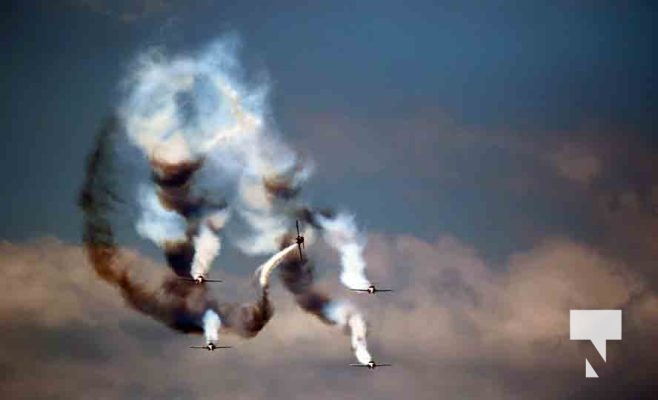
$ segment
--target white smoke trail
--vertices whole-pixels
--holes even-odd
[[[140,235],[149,239],[158,245],[162,246],[169,242],[181,241],[186,239],[186,223],[184,218],[176,212],[165,209],[161,204],[153,185],[140,185],[138,192],[138,197],[142,212],[136,224],[136,230]]]
[[[207,275],[211,267],[214,260],[218,255],[221,248],[221,240],[217,233],[225,226],[229,216],[228,210],[221,210],[207,216],[201,224],[198,233],[193,240],[195,251],[190,272],[190,275],[194,278]]]
[[[202,223],[199,229],[199,234],[193,238],[195,252],[192,263],[190,274],[193,278],[201,277],[205,277],[209,271],[212,263],[218,254],[221,246],[220,238],[211,230],[207,223]]]
[[[152,52],[140,58],[131,77],[126,83],[131,90],[120,109],[129,138],[149,156],[155,155],[163,162],[174,164],[202,157],[218,146],[233,139],[245,138],[259,134],[262,123],[262,114],[264,91],[260,89],[248,91],[242,87],[234,77],[237,64],[235,54],[237,44],[236,40],[225,39],[216,42],[196,57],[180,57],[169,60],[161,54]]]
[[[203,316],[203,323],[204,335],[207,343],[217,343],[219,336],[219,332],[221,328],[221,320],[217,313],[212,310],[207,310]]]
[[[160,53],[152,52],[140,58],[126,84],[128,92],[119,109],[128,138],[149,158],[170,165],[203,160],[204,168],[213,172],[199,175],[207,181],[195,180],[195,185],[213,187],[215,182],[228,181],[237,183],[233,196],[235,201],[232,205],[254,231],[254,236],[237,243],[240,248],[250,254],[270,254],[277,251],[278,238],[287,231],[287,222],[281,208],[273,207],[272,200],[263,188],[263,182],[268,179],[282,180],[297,185],[309,175],[310,168],[298,160],[295,154],[279,139],[276,130],[264,123],[267,112],[265,106],[266,86],[248,87],[237,79],[241,72],[235,55],[238,44],[235,38],[225,37],[215,42],[196,55],[189,57],[168,58]],[[159,212],[154,202],[141,202],[146,214],[158,216]]]
[[[372,360],[372,358],[367,348],[366,335],[366,322],[360,314],[355,313],[349,318],[348,323],[352,332],[351,334],[352,346],[355,352],[355,356],[360,363],[365,364]]]
[[[274,269],[292,252],[296,251],[297,245],[296,243],[292,244],[273,256],[259,267],[255,272],[255,275],[258,276],[260,286],[263,288],[267,287],[269,284],[269,278]]]
[[[348,304],[337,301],[333,301],[327,305],[323,311],[324,315],[330,320],[345,329],[349,329],[351,337],[351,343],[356,358],[360,363],[365,365],[373,359],[368,351],[366,338],[367,334],[367,329],[365,321],[363,317],[355,308]]]
[[[317,215],[317,221],[324,231],[324,235],[328,243],[340,253],[341,259],[342,271],[340,277],[342,283],[350,289],[364,289],[370,286],[370,281],[366,278],[365,273],[366,264],[362,254],[365,247],[366,241],[365,237],[358,232],[354,219],[351,215],[341,213],[332,218],[325,217],[320,214]]]
[[[224,37],[194,56],[169,59],[162,54],[152,52],[140,58],[131,76],[124,85],[130,90],[120,108],[120,114],[124,122],[129,139],[150,158],[155,158],[167,164],[176,164],[208,157],[216,173],[255,177],[259,180],[271,176],[285,176],[299,164],[294,153],[279,139],[276,130],[264,123],[267,112],[265,105],[267,86],[248,87],[239,81],[240,70],[235,53],[238,47],[237,39]]]
[[[275,180],[288,188],[296,188],[309,176],[311,167],[297,165],[291,165],[291,170],[283,172],[274,179],[271,175],[244,176],[238,184],[238,191],[235,205],[240,216],[250,227],[251,233],[246,239],[237,241],[236,245],[244,252],[251,255],[260,255],[271,254],[277,251],[280,238],[290,231],[290,217],[298,207],[294,200],[279,201],[273,194],[268,192],[265,182],[269,180]]]
[[[244,177],[239,183],[237,200],[236,204],[238,213],[251,229],[251,234],[243,240],[238,240],[236,244],[245,254],[256,255],[272,254],[278,250],[278,238],[286,234],[288,230],[289,217],[274,209],[274,205],[263,184],[262,177]]]
[[[222,229],[227,222],[230,216],[228,209],[222,209],[224,210],[217,211],[208,215],[206,221],[211,229],[216,232]]]

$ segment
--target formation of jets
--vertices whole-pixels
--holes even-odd
[[[295,240],[299,251],[300,261],[304,261],[303,251],[304,247],[304,238],[301,234],[298,221],[296,221],[297,236]],[[392,366],[392,364],[384,363],[377,363],[372,360],[365,364],[349,364],[350,367],[355,367],[368,368],[369,370],[373,370],[378,367]],[[194,277],[181,277],[180,279],[193,282],[196,284],[203,284],[207,282],[223,282],[220,280],[211,280],[202,275],[199,275]],[[375,294],[381,292],[393,292],[393,289],[378,289],[375,285],[371,284],[368,288],[362,289],[351,289],[352,291],[359,292],[364,292],[370,294]],[[217,349],[224,349],[231,348],[231,346],[219,346],[212,342],[208,342],[205,346],[190,346],[190,348],[197,349],[204,349],[208,351],[213,351]]]

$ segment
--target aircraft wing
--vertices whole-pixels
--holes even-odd
[[[190,348],[197,349],[209,349],[205,346],[190,346]]]
[[[180,280],[188,281],[193,282],[197,282],[197,280],[192,278],[184,277],[179,277]],[[222,282],[222,280],[218,280],[206,279],[205,278],[201,281],[204,282]]]
[[[367,289],[350,289],[351,291],[362,292],[369,292],[369,290]]]
[[[368,365],[360,364],[349,364],[349,366],[354,367],[363,367],[368,368]]]
[[[391,289],[377,289],[376,292],[393,292],[393,290]]]
[[[384,364],[376,364],[377,367],[388,366],[392,366],[392,364],[382,363]]]

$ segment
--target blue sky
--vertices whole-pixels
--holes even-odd
[[[198,48],[216,36],[231,30],[242,37],[244,67],[253,78],[266,73],[272,84],[271,104],[273,116],[289,140],[314,140],[308,131],[308,115],[336,116],[354,122],[355,145],[367,154],[379,135],[401,135],[389,126],[424,113],[450,119],[454,128],[514,134],[529,142],[562,132],[566,135],[593,124],[651,141],[655,124],[656,85],[652,74],[656,67],[652,49],[655,28],[647,2],[582,2],[576,5],[566,2],[416,2],[412,5],[399,2],[375,2],[310,4],[294,2],[255,6],[210,2],[163,2],[162,6],[125,2],[9,2],[4,8],[3,39],[8,59],[2,66],[2,84],[6,94],[1,111],[5,144],[2,162],[3,179],[12,188],[11,196],[2,196],[2,237],[14,239],[53,234],[74,241],[78,232],[71,216],[76,213],[73,199],[81,179],[83,160],[102,117],[112,112],[119,95],[118,85],[134,55],[148,46],[159,45],[176,52]],[[443,187],[440,182],[410,172],[387,183],[385,174],[374,180],[357,173],[348,173],[331,187],[346,207],[355,208],[371,229],[397,230],[431,236],[441,231],[463,230],[459,220],[467,219],[476,226],[482,209],[480,187]],[[414,206],[432,218],[434,229],[411,223],[401,192],[427,193]],[[423,161],[410,152],[399,159],[424,170],[447,168],[425,153]],[[395,188],[391,201],[372,210],[368,194],[383,192],[390,183]],[[507,199],[493,199],[488,205],[505,213]],[[424,129],[442,129],[441,121],[429,122]],[[487,154],[474,155],[486,166]],[[394,169],[380,160],[382,170]],[[320,165],[321,170],[330,170],[333,165]],[[446,167],[463,168],[459,163]]]

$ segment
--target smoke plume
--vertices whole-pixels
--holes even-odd
[[[360,289],[367,288],[371,284],[365,276],[366,263],[363,258],[363,253],[365,246],[365,240],[363,235],[358,233],[353,217],[346,214],[339,214],[333,218],[328,218],[318,213],[316,220],[320,227],[324,230],[328,243],[340,253],[343,268],[340,279],[342,283],[349,288],[354,289]]]
[[[81,203],[85,216],[85,242],[91,260],[99,276],[117,287],[132,307],[182,332],[204,333],[207,341],[216,341],[220,328],[247,337],[256,335],[273,315],[273,308],[268,297],[270,273],[278,267],[284,284],[302,308],[329,324],[340,326],[351,333],[353,349],[358,360],[364,364],[371,360],[366,345],[366,324],[359,312],[346,302],[332,300],[314,288],[311,262],[306,256],[302,262],[295,250],[295,218],[302,221],[307,246],[312,244],[315,230],[340,254],[342,284],[352,289],[369,287],[363,256],[365,241],[358,231],[352,215],[313,210],[299,200],[302,185],[310,175],[312,166],[285,145],[269,116],[266,106],[267,85],[248,85],[236,56],[238,41],[226,36],[193,55],[171,57],[160,51],[150,51],[138,58],[124,84],[125,92],[118,109],[118,116],[100,137],[96,150],[90,157]],[[121,204],[129,204],[137,210],[132,222],[137,233],[160,247],[173,274],[165,279],[159,289],[148,289],[131,278],[132,267],[122,264],[111,224],[118,188],[128,180],[137,182]],[[206,278],[222,248],[222,239],[228,239],[247,255],[272,255],[256,272],[260,286],[259,297],[254,303],[243,305],[219,302],[211,297],[205,285],[197,285],[179,278]],[[113,163],[127,165],[129,180],[112,171]],[[125,148],[139,155],[130,161],[119,148]],[[143,168],[133,167],[141,161]]]
[[[250,304],[240,304],[220,302],[212,298],[205,285],[196,285],[179,279],[175,276],[166,276],[158,287],[151,287],[136,277],[139,266],[130,264],[117,245],[111,221],[116,215],[115,210],[125,202],[117,195],[116,189],[120,178],[115,172],[117,165],[115,145],[120,138],[117,119],[111,119],[106,122],[100,132],[95,149],[88,158],[85,182],[81,191],[79,203],[84,215],[83,224],[83,241],[89,259],[98,276],[110,284],[117,287],[128,305],[140,312],[180,332],[204,334],[208,340],[216,340],[220,327],[244,337],[251,337],[258,333],[271,317],[272,309],[266,291],[261,291],[258,300]],[[185,255],[190,253],[190,247],[183,244],[170,245],[166,254],[172,265],[185,260]]]
[[[219,317],[215,311],[211,310],[207,310],[203,316],[203,326],[205,338],[207,343],[216,343],[219,338],[218,334],[221,327],[221,321]]]
[[[207,223],[203,223],[199,229],[198,235],[194,237],[193,243],[194,243],[195,254],[192,262],[191,273],[192,277],[205,276],[210,269],[211,264],[219,252],[221,243],[219,237],[215,234]]]

